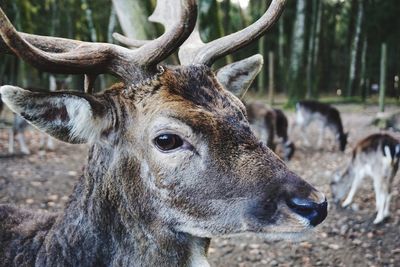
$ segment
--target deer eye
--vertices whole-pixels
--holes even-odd
[[[182,146],[183,145],[183,141],[178,135],[172,134],[163,134],[158,136],[153,140],[158,148],[162,151],[167,151],[175,149]]]

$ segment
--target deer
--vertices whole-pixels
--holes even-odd
[[[20,147],[20,152],[25,155],[29,155],[31,153],[29,147],[26,142],[25,132],[28,127],[28,123],[25,119],[18,115],[14,113],[12,126],[9,128],[9,132],[8,149],[9,154],[14,154],[15,150],[14,139],[16,137],[19,143]],[[71,82],[71,76],[64,79],[58,79],[53,75],[49,75],[49,90],[53,92],[57,90],[64,90],[67,88],[67,84]],[[40,136],[40,147],[45,148],[49,150],[55,150],[54,140],[49,135],[42,133]],[[43,88],[30,87],[25,88],[32,91],[47,91]],[[1,94],[0,96],[0,113],[1,115],[3,102],[1,100]]]
[[[338,203],[347,195],[341,206],[344,208],[350,205],[361,183],[365,177],[370,177],[373,181],[373,185],[375,193],[377,214],[373,224],[379,224],[390,216],[390,207],[392,183],[399,167],[400,151],[400,141],[388,134],[384,133],[376,133],[368,136],[360,141],[353,150],[351,161],[345,169],[341,172],[336,172],[332,178],[330,186],[334,202]]]
[[[228,75],[227,69],[232,69],[230,83],[221,82],[211,67],[215,60],[246,46],[267,32],[282,13],[286,1],[274,0],[259,20],[242,30],[207,43],[192,43],[197,17],[197,3],[193,0],[158,1],[151,19],[163,22],[166,30],[161,36],[153,40],[129,40],[141,44],[136,48],[107,43],[94,43],[61,38],[41,36],[17,32],[4,13],[0,11],[0,34],[4,44],[2,52],[12,53],[44,71],[63,73],[85,74],[84,91],[35,92],[9,85],[2,86],[0,90],[4,103],[35,126],[62,141],[74,144],[87,143],[89,147],[87,162],[63,211],[56,213],[41,213],[20,209],[8,204],[0,204],[0,266],[209,266],[206,256],[211,237],[233,236],[252,232],[268,239],[293,239],[305,237],[327,217],[327,201],[325,195],[294,173],[269,149],[255,137],[248,122],[244,105],[229,89],[240,90],[228,86],[245,86],[252,72],[225,66],[222,72]],[[92,93],[95,77],[101,73],[110,73],[122,81],[97,94]],[[179,49],[180,65],[164,65],[160,62]],[[259,55],[250,60],[257,63],[251,69],[258,69],[263,62]]]
[[[283,148],[283,156],[284,160],[289,161],[292,157],[295,151],[295,147],[292,141],[289,140],[288,133],[288,120],[282,110],[274,108],[270,108],[262,102],[258,101],[252,101],[254,102],[245,103],[247,113],[249,121],[253,131],[256,135],[260,139],[265,141],[267,146],[272,150],[275,151],[277,145],[275,141],[275,136],[278,137]]]
[[[8,152],[11,154],[15,153],[14,152],[14,138],[16,137],[18,141],[20,146],[20,150],[22,154],[29,155],[30,151],[27,144],[25,140],[24,133],[28,125],[28,123],[21,117],[15,114],[13,116],[13,120],[10,126],[7,125],[6,129],[8,130]],[[0,95],[0,114],[2,113],[4,104],[1,100],[1,93]]]
[[[318,148],[322,146],[326,128],[328,128],[332,132],[335,137],[339,150],[343,152],[345,150],[347,143],[348,133],[344,133],[343,125],[341,120],[340,113],[336,108],[328,104],[323,103],[313,100],[305,100],[299,101],[296,105],[296,113],[295,126],[300,126],[300,132],[306,145],[310,147],[310,142],[307,136],[306,131],[307,126],[309,126],[311,122],[315,121],[319,122],[320,126],[319,128],[320,130],[317,144]]]

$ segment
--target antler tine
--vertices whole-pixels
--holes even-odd
[[[251,25],[244,29],[235,33],[217,39],[206,44],[201,41],[199,33],[194,31],[187,41],[181,46],[179,53],[179,57],[182,64],[193,64],[197,63],[211,65],[218,59],[234,52],[256,40],[262,36],[267,31],[268,31],[275,22],[280,16],[286,3],[286,0],[273,0],[269,7],[262,17]]]
[[[182,15],[181,10],[182,10],[181,5],[181,0],[165,0],[161,1],[157,1],[157,4],[153,14],[148,17],[148,21],[159,23],[163,25],[166,32],[171,31],[177,19]],[[150,40],[140,40],[132,38],[129,38],[125,36],[115,32],[113,36],[117,41],[132,48],[138,48],[150,42]]]
[[[143,40],[138,40],[126,37],[118,33],[114,33],[113,36],[119,42],[133,48],[139,48],[134,51],[140,51],[139,54],[143,54],[144,58],[147,54],[151,54],[150,62],[160,62],[176,50],[191,34],[195,26],[197,19],[197,0],[159,0],[153,13],[149,18],[150,21],[164,24],[165,32],[162,36],[153,41]],[[159,48],[163,46],[163,50]]]
[[[134,48],[138,48],[150,42],[150,40],[139,40],[127,37],[118,33],[114,32],[112,35],[114,39],[123,44],[129,47]]]
[[[50,37],[35,35],[19,32],[17,33],[25,40],[37,48],[44,51],[51,52],[56,52],[58,53],[65,52],[74,48],[80,44],[76,41],[62,38]],[[0,40],[0,52],[8,54],[15,54],[7,45],[1,37]],[[1,12],[0,16],[2,16]],[[1,32],[1,26],[0,29]]]
[[[62,38],[44,36],[29,34],[21,32],[17,32],[23,39],[34,46],[39,49],[47,52],[58,53],[67,52],[79,46],[82,42],[74,40]],[[7,45],[1,37],[0,39],[0,52],[5,53],[14,53]],[[2,28],[0,24],[0,31],[2,31]],[[0,18],[2,15],[0,12]],[[1,12],[1,7],[0,10]]]

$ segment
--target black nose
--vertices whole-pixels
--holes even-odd
[[[321,203],[317,203],[311,200],[307,199],[295,198],[291,198],[286,201],[288,207],[296,213],[305,218],[309,220],[311,225],[315,226],[319,224],[326,218],[327,214],[327,203],[326,199],[322,202]]]

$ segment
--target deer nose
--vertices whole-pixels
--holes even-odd
[[[295,197],[287,200],[286,202],[289,208],[296,213],[301,216],[309,220],[310,224],[313,226],[320,224],[327,216],[327,202],[326,198],[321,202],[316,202],[309,199],[304,199]]]

